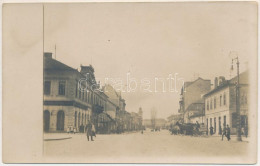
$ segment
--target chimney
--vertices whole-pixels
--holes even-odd
[[[47,58],[53,59],[52,58],[52,53],[50,52],[44,52],[44,57]]]
[[[223,76],[219,76],[218,80],[219,78],[219,85],[223,85],[221,84],[225,83],[225,77]]]
[[[215,77],[215,84],[214,88],[217,88],[218,86],[218,79],[219,78]]]

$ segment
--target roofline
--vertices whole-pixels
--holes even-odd
[[[190,84],[185,87],[186,89],[188,87],[197,81],[201,79],[202,80],[206,81],[210,81],[210,82],[212,81],[208,79],[204,79],[200,77],[197,78],[197,79],[191,82],[189,80]]]

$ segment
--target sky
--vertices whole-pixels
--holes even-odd
[[[121,93],[126,102],[126,110],[129,112],[137,112],[141,106],[144,113],[144,118],[151,118],[151,108],[157,109],[157,118],[166,118],[172,114],[177,113],[179,108],[179,94],[182,84],[182,80],[187,81],[191,81],[199,77],[212,80],[217,76],[225,76],[227,80],[236,75],[234,72],[230,73],[231,59],[238,55],[240,62],[240,70],[244,72],[251,63],[250,58],[257,55],[257,5],[253,2],[208,2],[203,3],[105,3],[45,4],[44,11],[44,51],[49,52],[53,52],[55,58],[55,44],[56,46],[56,59],[74,68],[80,69],[80,65],[90,65],[94,66],[96,79],[100,81],[103,85],[106,78],[120,79],[124,88],[128,87],[127,80],[136,80],[138,89],[133,92],[123,92]],[[178,92],[170,92],[167,80],[170,74],[175,75],[178,80],[172,84]],[[151,82],[150,92],[143,92],[141,84],[144,79]],[[159,81],[155,82],[156,78],[164,79],[166,88],[166,92],[162,92],[162,83]],[[134,88],[134,83],[130,84]]]

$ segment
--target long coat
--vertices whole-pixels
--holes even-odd
[[[88,135],[92,135],[92,124],[90,123],[88,124],[87,124],[86,128],[86,132]]]

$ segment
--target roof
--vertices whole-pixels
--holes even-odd
[[[186,110],[203,110],[204,108],[204,103],[194,103],[190,104]]]
[[[191,82],[185,82],[184,84],[185,88],[186,88],[199,80],[209,81],[211,80],[207,80],[200,77],[197,78],[197,79]]]
[[[77,70],[69,66],[54,59],[45,57],[44,60],[44,70],[64,70],[71,71],[75,71],[79,72]]]
[[[206,97],[212,94],[221,90],[226,87],[233,85],[235,85],[237,81],[237,76],[235,76],[235,77],[231,79],[226,81],[222,84],[210,91],[206,94],[203,96]],[[239,84],[246,84],[247,86],[248,82],[248,71],[246,71],[239,74]]]
[[[175,119],[174,120],[182,118],[182,114],[174,114],[166,118],[169,120]]]

